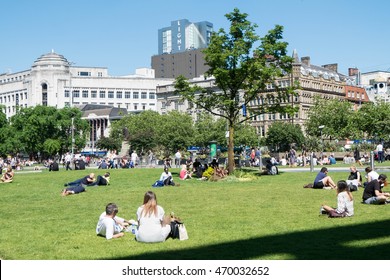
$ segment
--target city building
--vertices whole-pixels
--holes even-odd
[[[154,70],[145,68],[137,69],[134,75],[115,77],[109,75],[107,67],[82,67],[73,65],[63,56],[52,51],[39,57],[33,64],[31,69],[15,73],[6,73],[0,74],[0,104],[8,119],[20,109],[39,105],[50,106],[61,109],[67,106],[76,106],[91,105],[122,109],[132,113],[148,110],[157,110],[156,86],[172,83],[173,79],[159,79],[154,77]],[[86,148],[91,149],[96,141],[103,135],[107,136],[112,118],[109,114],[96,114],[96,119],[90,113],[87,118],[91,124],[91,133]]]
[[[317,66],[310,63],[310,57],[302,57],[300,60],[297,53],[294,49],[293,56],[294,60],[291,74],[277,80],[274,84],[270,83],[265,91],[259,93],[258,98],[249,103],[248,108],[255,108],[261,105],[273,102],[267,97],[275,95],[276,97],[275,84],[281,88],[291,86],[293,82],[299,82],[300,88],[296,90],[297,95],[285,100],[284,104],[288,104],[296,106],[299,110],[294,116],[278,113],[253,116],[250,120],[251,125],[254,126],[259,136],[264,137],[270,125],[278,121],[289,122],[301,125],[303,127],[304,123],[308,118],[308,112],[315,102],[316,98],[346,100],[354,104],[355,109],[365,102],[369,102],[369,99],[364,89],[354,85],[354,80],[347,76],[338,73],[337,64],[330,64],[321,66]],[[187,101],[182,101],[180,96],[174,92],[174,85],[157,86],[157,110],[164,114],[171,110],[175,110],[188,113],[196,120],[201,110]],[[201,77],[199,78],[190,80],[190,82],[206,88],[215,86],[213,78],[205,79]]]
[[[154,69],[156,78],[175,78],[180,75],[190,79],[201,76],[208,70],[208,66],[205,63],[203,51],[209,45],[213,28],[213,24],[206,21],[195,23],[191,23],[186,19],[171,21],[171,26],[163,28],[158,30],[158,55],[152,56],[151,61],[152,69]]]
[[[375,102],[379,101],[390,102],[390,72],[386,71],[374,71],[370,72],[362,73],[356,68],[350,68],[348,74],[356,79],[356,84],[360,87],[365,89],[370,100],[370,101]]]
[[[213,30],[213,24],[209,22],[205,21],[196,23],[192,23],[185,19],[180,20],[172,21],[171,26],[163,28],[158,30],[158,54],[173,54],[193,49],[205,48],[209,45],[211,37]]]

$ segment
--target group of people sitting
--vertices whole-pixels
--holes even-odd
[[[84,177],[68,183],[63,184],[67,188],[64,188],[61,192],[61,196],[66,196],[74,194],[78,194],[86,191],[85,187],[96,186],[104,186],[109,185],[110,179],[110,172],[106,172],[103,176],[99,175],[95,178],[95,174],[94,173],[90,173],[90,174]]]
[[[362,196],[362,202],[365,204],[385,204],[390,203],[390,193],[382,191],[383,187],[387,185],[387,176],[384,174],[379,174],[370,167],[365,167],[366,177],[366,182],[362,183],[362,176],[355,166],[350,166],[350,173],[347,180],[339,180],[336,186],[333,180],[328,174],[328,169],[324,166],[317,175],[311,187],[315,189],[337,189],[337,208],[333,208],[327,205],[322,205],[321,213],[327,214],[331,217],[345,217],[354,215],[353,202],[353,197],[352,192],[357,191],[359,187],[363,187],[364,189]]]
[[[127,220],[117,216],[118,211],[118,206],[114,203],[107,204],[105,211],[100,216],[96,228],[96,234],[105,237],[106,239],[119,238],[124,236],[129,230],[129,228],[134,228],[135,239],[140,242],[151,243],[164,241],[170,236],[171,230],[171,223],[177,218],[172,214],[166,216],[164,209],[157,202],[157,198],[155,193],[151,191],[147,191],[144,196],[143,204],[137,208],[136,214],[137,220]]]

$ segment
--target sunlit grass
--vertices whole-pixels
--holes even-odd
[[[60,193],[64,183],[82,177],[91,171],[68,171],[32,173],[17,173],[13,184],[0,184],[0,259],[7,259],[195,259],[366,259],[389,258],[390,251],[371,248],[389,244],[390,206],[373,206],[360,204],[362,191],[355,193],[355,217],[342,219],[332,219],[318,215],[321,202],[336,206],[336,195],[334,191],[304,189],[303,185],[313,180],[316,174],[311,172],[288,173],[283,171],[277,176],[258,176],[258,170],[236,172],[239,177],[231,177],[224,181],[208,182],[195,180],[181,181],[181,187],[151,188],[152,183],[159,178],[163,169],[129,169],[111,170],[111,186],[88,188],[86,193],[61,198]],[[136,242],[133,235],[127,233],[124,238],[108,241],[95,235],[96,221],[107,203],[114,202],[119,206],[119,216],[134,220],[136,210],[142,203],[144,193],[149,190],[156,192],[159,204],[163,206],[166,213],[174,212],[185,221],[190,240],[182,241],[168,239],[165,243],[145,244]],[[329,172],[335,181],[347,178],[348,172]],[[375,240],[372,231],[374,227],[381,234]],[[177,169],[172,169],[175,180],[179,182]],[[102,175],[102,170],[91,170]],[[353,250],[346,256],[346,250]]]

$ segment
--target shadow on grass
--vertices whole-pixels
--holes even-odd
[[[162,251],[135,255],[131,255],[118,259],[135,260],[234,260],[257,259],[276,259],[313,260],[390,260],[390,242],[389,238],[390,220],[381,221],[356,225],[335,227],[326,229],[298,232],[235,241],[193,248],[189,248],[169,251]],[[350,242],[357,242],[358,245],[354,244],[347,244]],[[380,240],[387,237],[382,243]],[[175,241],[173,242],[185,242],[187,241]]]

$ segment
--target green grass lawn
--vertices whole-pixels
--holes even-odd
[[[178,169],[171,169],[176,182],[182,183],[180,187],[151,188],[151,184],[160,177],[162,169],[139,168],[111,170],[111,185],[107,187],[89,187],[87,192],[62,198],[59,192],[64,188],[63,184],[86,175],[90,170],[70,171],[17,173],[13,183],[0,185],[1,224],[0,229],[0,258],[8,260],[93,260],[120,259],[124,260],[167,259],[221,260],[236,259],[298,260],[337,259],[347,260],[354,259],[390,259],[390,205],[373,206],[361,204],[362,189],[353,193],[355,198],[355,216],[350,218],[332,219],[318,215],[321,203],[336,206],[336,191],[304,189],[303,184],[312,182],[317,172],[282,172],[276,176],[258,176],[257,170],[249,171],[248,179],[229,178],[219,182],[208,182],[195,180],[183,181],[178,180]],[[98,218],[110,201],[119,205],[118,215],[127,219],[135,219],[135,212],[142,203],[144,193],[149,190],[155,191],[160,205],[164,208],[166,213],[174,212],[185,222],[190,240],[182,241],[169,239],[164,243],[145,244],[136,242],[130,232],[123,238],[111,240],[96,236],[95,229]],[[348,172],[330,172],[334,180],[346,179]],[[91,170],[98,174],[103,174],[102,170]]]

